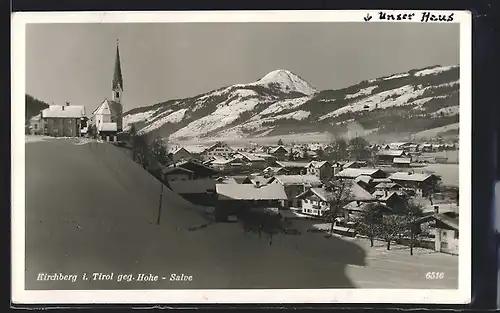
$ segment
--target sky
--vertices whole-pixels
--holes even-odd
[[[123,101],[124,111],[169,100],[195,96],[224,86],[254,82],[275,69],[286,69],[302,77],[318,90],[343,88],[367,79],[375,78],[433,65],[459,65],[459,24],[387,23],[229,23],[89,24],[31,24],[26,27],[26,93],[50,104],[62,104],[68,101],[72,104],[85,106],[87,112],[91,111],[106,98],[110,98],[117,38],[119,43],[124,84]]]

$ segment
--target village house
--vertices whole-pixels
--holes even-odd
[[[279,167],[286,169],[290,175],[305,175],[307,172],[307,168],[309,164],[308,162],[302,162],[282,161],[276,161],[275,164],[278,168]]]
[[[117,134],[123,131],[123,108],[122,104],[123,88],[123,79],[122,75],[119,50],[118,44],[117,42],[114,73],[112,83],[112,96],[111,100],[106,99],[93,111],[89,120],[89,124],[95,126],[98,136],[102,139],[117,141]]]
[[[217,157],[205,163],[205,164],[217,169],[220,171],[226,172],[236,170],[240,170],[244,168],[244,164],[241,159],[231,158],[227,158]]]
[[[459,205],[456,203],[443,202],[445,203],[435,203],[427,205],[423,208],[423,213],[426,214],[434,213],[437,211],[436,210],[441,214],[445,215],[449,217],[458,219],[459,215]]]
[[[289,173],[290,172],[286,169],[282,167],[268,167],[263,170],[263,174],[266,176],[270,177],[276,175],[288,175]]]
[[[421,152],[433,152],[435,150],[433,146],[433,144],[429,143],[425,143],[421,145]]]
[[[367,166],[367,162],[365,161],[351,161],[342,165],[342,169],[353,168],[358,168],[365,167]]]
[[[366,190],[370,192],[372,192],[374,189],[375,184],[373,184],[373,178],[367,175],[359,175],[361,176],[357,176],[354,180],[354,182],[358,184]]]
[[[332,167],[333,171],[333,175],[335,175],[341,172],[342,171],[345,164],[344,162],[336,161],[334,163],[333,161]]]
[[[251,154],[255,156],[263,159],[269,164],[273,164],[275,160],[276,162],[276,157],[270,154],[262,152],[254,152]]]
[[[347,221],[354,223],[364,216],[369,208],[375,210],[373,218],[375,220],[380,220],[383,215],[387,215],[394,214],[390,207],[380,202],[371,202],[352,201],[343,207],[344,217],[336,220],[333,226],[339,226],[344,227]]]
[[[278,147],[271,148],[267,153],[273,156],[278,160],[287,160],[290,153],[286,148],[282,146],[278,146]]]
[[[205,206],[210,206],[215,204],[215,186],[217,182],[215,178],[221,173],[215,169],[206,166],[193,160],[188,160],[179,162],[162,169],[164,181],[170,189],[192,203]]]
[[[419,226],[421,230],[429,229],[434,238],[434,251],[458,255],[459,253],[459,222],[458,218],[454,218],[440,212],[437,207],[434,212],[423,217],[417,220],[415,224]]]
[[[284,186],[287,197],[286,201],[283,201],[283,207],[287,208],[294,207],[300,207],[300,201],[295,197],[305,191],[309,188],[319,187],[323,184],[317,176],[309,175],[278,175],[273,177],[268,181],[268,185],[274,184],[278,184]]]
[[[258,185],[262,186],[267,185],[271,178],[265,177],[266,176],[253,175],[249,175],[240,183],[243,184],[249,184]]]
[[[333,174],[333,170],[330,163],[327,161],[311,161],[307,167],[307,174],[316,176],[321,180],[326,180],[331,178]]]
[[[215,177],[220,175],[220,171],[214,168],[205,165],[195,160],[187,160],[183,161],[177,162],[168,167],[181,167],[192,171],[192,180],[207,179],[212,179]]]
[[[401,190],[402,188],[402,186],[389,180],[389,182],[383,182],[379,183],[375,186],[375,190],[386,191],[394,191]]]
[[[406,156],[406,152],[402,150],[390,150],[382,149],[377,152],[376,157],[376,162],[379,164],[386,164],[390,165],[394,163],[394,158],[401,158]]]
[[[368,202],[373,201],[376,199],[360,186],[354,183],[349,185],[349,192],[344,196],[341,195],[341,199],[338,199],[339,195],[330,187],[326,186],[319,188],[310,188],[295,197],[300,201],[300,206],[303,214],[318,216],[323,216],[324,212],[330,210],[335,203],[335,201],[353,202]],[[341,214],[340,210],[338,214]]]
[[[219,184],[238,184],[238,182],[234,177],[228,176],[224,176],[216,179],[216,182]]]
[[[81,123],[82,118],[85,116],[85,108],[82,106],[75,106],[66,104],[64,105],[51,105],[47,108],[41,111],[41,118],[40,125],[44,125],[43,134],[56,137],[80,137]]]
[[[41,113],[30,118],[29,123],[29,130],[30,134],[35,135],[42,135],[44,132],[45,124],[44,126],[44,121],[41,117]]]
[[[414,173],[408,172],[396,172],[388,177],[392,181],[402,186],[404,190],[410,190],[414,191],[416,195],[426,197],[432,194],[438,190],[438,185],[440,178],[433,174]]]
[[[409,168],[411,165],[411,158],[405,158],[395,157],[393,160],[393,167],[404,168]]]
[[[267,167],[268,163],[265,159],[257,156],[253,154],[244,152],[239,152],[239,153],[235,155],[235,158],[244,162],[246,166],[255,169],[263,170]]]
[[[225,143],[221,142],[217,142],[205,150],[201,153],[201,156],[203,160],[207,160],[213,157],[220,158],[229,158],[236,153],[230,146]]]
[[[394,150],[406,150],[413,144],[410,142],[392,142],[394,143],[389,143],[389,149]]]
[[[379,202],[384,204],[391,208],[394,213],[399,213],[403,212],[407,205],[407,197],[405,197],[403,192],[398,191],[378,190],[372,194]]]
[[[169,183],[175,181],[183,181],[192,180],[193,175],[193,171],[186,169],[182,167],[166,167],[162,169],[163,181]]]
[[[349,168],[343,170],[335,175],[336,178],[350,179],[354,179],[359,176],[362,175],[368,176],[375,179],[376,178],[386,178],[387,174],[383,171],[379,169],[373,168]]]
[[[186,149],[183,147],[174,147],[169,153],[170,157],[172,161],[177,162],[183,160],[187,160],[191,158],[192,158],[192,154]]]
[[[227,220],[229,215],[238,215],[246,211],[254,209],[263,209],[275,208],[279,209],[281,206],[281,202],[288,199],[283,186],[276,184],[262,186],[250,184],[216,184],[216,192],[217,202],[215,207],[216,217],[217,220]]]

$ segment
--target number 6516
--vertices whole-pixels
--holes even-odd
[[[430,280],[439,279],[443,279],[444,277],[444,273],[442,272],[427,272],[425,277],[427,278],[425,279],[432,279]]]

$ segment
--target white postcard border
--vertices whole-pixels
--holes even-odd
[[[289,289],[223,290],[134,290],[52,291],[25,290],[25,214],[24,210],[25,194],[25,141],[24,127],[25,68],[26,24],[35,23],[103,23],[228,22],[353,22],[366,23],[363,19],[368,13],[375,17],[380,10],[368,10],[366,11],[226,11],[170,12],[30,12],[14,13],[11,18],[12,92],[12,146],[12,179],[12,302],[19,304],[39,304],[132,303],[143,304],[164,303],[168,304],[253,303],[387,303],[452,304],[470,303],[471,299],[471,165],[471,129],[472,97],[471,91],[472,61],[472,48],[471,13],[467,11],[431,11],[437,14],[454,14],[454,19],[451,23],[460,23],[460,135],[459,166],[461,222],[459,227],[461,236],[459,243],[459,288],[455,290],[413,289]],[[392,21],[389,23],[419,23],[419,19],[412,21]],[[424,11],[398,11],[394,13],[419,13]],[[367,23],[382,22],[374,18]],[[428,21],[428,23],[449,23]]]

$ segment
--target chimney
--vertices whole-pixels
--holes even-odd
[[[260,181],[256,181],[255,184],[255,186],[256,188],[260,188],[261,186]]]
[[[434,208],[434,213],[438,214],[439,212],[439,206],[435,205]]]
[[[387,189],[385,189],[384,192],[385,197],[387,197],[388,193]]]

